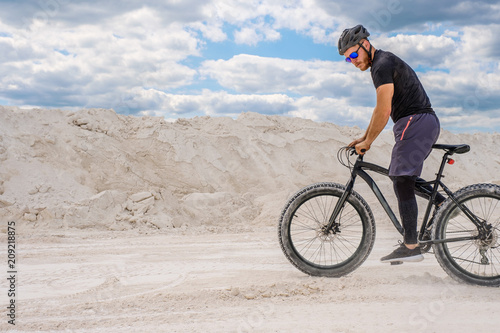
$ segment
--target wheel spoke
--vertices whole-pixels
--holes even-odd
[[[456,267],[458,276],[462,274],[477,279],[488,278],[486,279],[500,278],[500,253],[498,237],[500,236],[498,226],[500,223],[500,197],[493,195],[475,195],[462,200],[460,203],[464,206],[481,221],[486,221],[492,228],[488,236],[477,237],[480,233],[474,224],[462,211],[456,216],[445,222],[444,226],[441,230],[441,235],[444,239],[471,236],[476,237],[476,239],[459,242],[444,243],[442,246],[444,250],[444,255],[454,268]],[[455,268],[451,271],[455,273]]]
[[[299,255],[313,264],[321,266],[332,266],[340,264],[344,262],[353,256],[360,245],[363,234],[363,224],[357,211],[349,202],[346,202],[339,215],[336,221],[339,225],[337,230],[332,230],[329,234],[325,234],[322,229],[327,225],[338,201],[338,197],[330,195],[318,195],[304,202],[295,212],[290,227],[290,236],[293,244]]]
[[[326,230],[330,223],[331,217],[340,200],[344,196],[345,186],[333,183],[322,183],[311,185],[302,189],[289,201],[281,215],[278,229],[280,245],[286,257],[296,268],[310,275],[319,276],[338,277],[350,273],[365,261],[373,247],[375,235],[375,226],[373,217],[367,204],[357,193],[353,192],[347,199],[340,209],[332,225]]]

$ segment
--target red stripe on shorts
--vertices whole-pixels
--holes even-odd
[[[408,128],[410,123],[413,118],[413,115],[408,121],[408,122],[405,128],[402,133],[402,135],[400,141],[402,141],[405,133],[407,129]]]

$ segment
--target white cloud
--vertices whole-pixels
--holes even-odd
[[[496,111],[496,112],[486,114],[483,112],[472,112],[464,114],[462,111],[460,114],[443,117],[440,117],[441,127],[452,131],[465,132],[476,132],[480,131],[493,132],[497,132],[500,127],[500,112]]]
[[[150,114],[160,115],[165,117],[191,115],[195,113],[200,115],[221,115],[236,116],[240,113],[249,111],[260,112],[268,114],[286,114],[295,108],[294,103],[294,99],[284,94],[255,95],[247,94],[230,94],[224,91],[213,92],[205,89],[201,94],[195,95],[170,94],[152,89],[136,91],[137,95],[133,99],[137,105],[144,106],[143,110]],[[151,109],[146,108],[150,101],[155,101],[152,105]],[[133,104],[133,109],[137,106]]]
[[[260,1],[256,0],[250,1],[239,1],[215,0],[204,5],[204,10],[207,17],[207,25],[211,25],[213,20],[214,22],[223,21],[238,28],[234,37],[236,42],[240,44],[254,45],[261,41],[274,41],[280,38],[279,29],[288,29],[312,37],[315,42],[320,43],[334,42],[336,38],[337,34],[332,34],[331,30],[336,28],[336,20],[328,14],[312,0]]]
[[[458,45],[452,38],[444,36],[424,35],[408,35],[398,34],[397,36],[391,37],[381,36],[377,38],[373,39],[373,45],[378,48],[393,52],[410,64],[415,67],[419,65],[430,67],[435,67],[443,65],[449,55],[455,53],[456,49]]]
[[[83,105],[96,105],[97,100],[106,105],[114,104],[115,96],[110,100],[101,100],[105,96],[114,96],[126,93],[135,87],[152,86],[161,89],[173,88],[190,84],[196,74],[195,70],[179,63],[188,56],[199,54],[199,41],[194,34],[184,29],[181,25],[174,23],[165,28],[158,14],[150,9],[142,8],[112,19],[102,25],[81,25],[68,30],[61,22],[34,22],[28,35],[25,31],[14,30],[14,37],[0,40],[4,47],[7,63],[3,66],[4,72],[0,80],[0,90],[7,91],[15,103],[26,104],[59,105],[54,101],[50,100],[57,96],[65,101],[65,96],[74,96],[74,104],[84,101]]]
[[[302,1],[288,1],[284,7],[282,1],[271,1],[266,10],[267,14],[274,18],[274,23],[273,25],[275,29],[289,29],[309,36],[317,43],[331,43],[336,42],[338,34],[331,34],[330,31],[336,28],[337,24],[337,19],[331,16],[313,0],[306,0]]]
[[[298,110],[290,112],[291,115],[318,121],[329,121],[337,124],[341,123],[351,125],[356,125],[366,127],[371,119],[371,115],[373,111],[373,107],[362,107],[352,105],[349,99],[345,98],[326,98],[320,99],[313,97],[303,97],[296,100],[295,104]]]
[[[195,30],[199,30],[202,34],[204,39],[214,42],[223,42],[228,38],[227,34],[223,30],[223,22],[219,20],[216,20],[210,23],[204,22],[196,22],[188,25]]]
[[[230,94],[224,91],[215,92],[206,90],[197,95],[188,95],[170,94],[150,89],[137,91],[135,97],[124,100],[124,104],[129,103],[129,107],[134,109],[139,106],[143,109],[142,114],[161,116],[170,118],[198,115],[220,116],[222,115],[236,117],[242,112],[257,112],[265,114],[277,114],[304,118],[319,121],[328,121],[351,125],[367,126],[370,120],[373,107],[359,107],[350,105],[349,100],[345,98],[318,98],[310,96],[300,97],[291,97],[284,94],[269,94],[265,95],[247,94]]]
[[[324,40],[327,32],[334,24],[330,17],[312,1],[287,1],[284,6],[282,1],[241,1],[213,0],[200,5],[195,1],[170,1],[161,6],[147,0],[141,5],[126,1],[115,8],[110,3],[97,6],[73,3],[61,0],[55,0],[54,5],[48,7],[34,1],[27,1],[23,13],[23,27],[2,24],[2,31],[11,31],[15,38],[1,38],[3,59],[9,59],[13,62],[3,67],[5,73],[0,80],[0,89],[9,92],[9,99],[16,104],[50,104],[53,94],[74,96],[76,102],[86,101],[84,105],[114,105],[123,98],[116,96],[129,96],[135,88],[149,87],[164,90],[190,85],[196,76],[196,69],[179,63],[189,56],[198,56],[205,42],[197,33],[207,40],[215,42],[227,40],[228,36],[223,29],[225,24],[236,26],[234,36],[235,42],[254,46],[263,41],[275,41],[281,38],[280,29],[286,28],[312,35],[318,40]],[[307,82],[324,69],[312,69],[311,73],[302,72],[296,73],[289,68],[280,69],[278,58],[275,65],[265,65],[261,68],[279,76],[273,81],[278,86],[266,91],[250,87],[262,85],[257,76],[250,77],[242,91],[265,93],[295,91],[299,94],[312,93],[317,89],[325,91],[333,85],[331,77]],[[300,82],[296,82],[287,90],[285,81],[295,76]],[[216,77],[224,85],[231,77],[222,78],[211,72],[209,76]],[[229,85],[245,76],[241,71]],[[64,81],[65,87],[56,87]],[[269,88],[273,84],[264,84]],[[111,98],[107,104],[105,98]]]
[[[376,0],[367,4],[364,11],[347,2],[315,0],[208,0],[202,3],[197,0],[144,1],[140,2],[128,0],[112,3],[26,0],[21,5],[16,3],[0,13],[0,98],[19,105],[113,107],[124,113],[136,113],[142,110],[156,111],[167,116],[207,114],[214,115],[233,115],[245,111],[301,116],[317,120],[329,120],[344,124],[366,124],[375,103],[375,95],[369,72],[362,72],[336,59],[336,43],[342,29],[360,22],[376,22],[377,29],[370,32],[375,46],[395,53],[416,68],[436,110],[442,110],[442,123],[453,128],[479,128],[487,114],[499,118],[500,92],[500,42],[498,16],[500,5],[486,1],[462,2],[447,0],[438,3],[427,0],[416,3]],[[331,47],[333,61],[294,60],[272,57],[227,54],[219,59],[203,61],[204,51],[219,42],[241,48],[249,44],[258,55],[262,44],[279,43],[286,29]],[[487,126],[499,126],[495,118]]]
[[[498,59],[500,55],[500,36],[497,31],[500,31],[500,24],[493,24],[489,25],[479,25],[464,27],[462,31],[461,44],[460,52],[457,55],[468,61],[481,62],[486,62],[486,61],[498,63]]]
[[[237,31],[236,31],[234,35],[235,41],[238,44],[245,44],[253,46],[257,45],[259,42],[263,40],[263,39],[262,35],[258,34],[256,30],[253,28],[245,27]]]
[[[353,70],[354,68],[344,63],[317,60],[309,61],[274,58],[268,58],[250,55],[240,54],[228,60],[205,61],[201,66],[200,74],[215,79],[224,87],[236,91],[246,93],[272,93],[285,92],[303,95],[314,95],[318,97],[337,96],[349,96],[353,91],[357,94],[364,90],[371,85],[369,74]]]
[[[344,125],[366,128],[370,120],[373,107],[353,105],[351,100],[344,98],[318,98],[310,96],[292,98],[283,94],[257,95],[240,94],[236,95],[222,91],[218,92],[206,91],[198,95],[180,95],[168,94],[153,90],[142,91],[133,101],[135,107],[141,104],[144,114],[162,116],[166,118],[189,117],[195,115],[224,116],[236,117],[242,112],[252,111],[267,114],[277,114],[304,118],[316,121],[327,121]],[[461,107],[456,108],[441,108],[436,110],[440,119],[442,128],[458,131],[497,131],[500,125],[500,110],[491,113],[477,112],[464,113]],[[149,104],[151,109],[146,108]],[[388,123],[387,128],[392,126]]]

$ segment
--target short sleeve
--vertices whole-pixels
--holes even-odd
[[[374,85],[376,89],[380,86],[386,84],[390,83],[394,83],[393,72],[394,74],[394,67],[390,58],[385,57],[379,61],[378,60],[377,66],[373,67],[372,68],[371,74]]]

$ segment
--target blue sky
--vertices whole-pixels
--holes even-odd
[[[338,38],[343,29],[362,23],[369,29],[373,46],[396,53],[416,70],[445,129],[455,132],[500,132],[500,29],[500,2],[494,1],[375,0],[356,4],[331,0],[188,0],[99,2],[95,1],[37,0],[15,1],[0,1],[0,104],[30,107],[77,109],[90,107],[111,108],[122,114],[160,116],[170,119],[209,115],[237,117],[241,112],[251,111],[265,114],[307,118],[317,121],[327,121],[342,125],[367,127],[375,101],[375,93],[369,72],[361,72],[343,61],[336,48]]]

